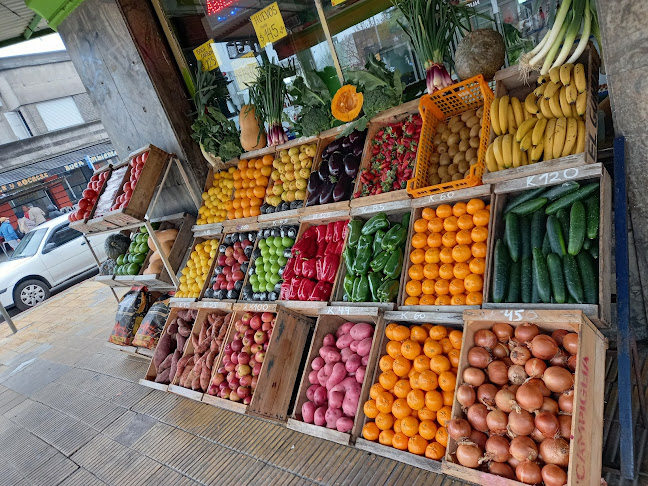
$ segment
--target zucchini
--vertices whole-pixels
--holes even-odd
[[[576,257],[579,273],[583,287],[585,303],[593,304],[597,304],[598,300],[598,281],[593,259],[587,252],[581,252]]]
[[[586,234],[586,219],[585,206],[582,201],[577,201],[572,204],[570,215],[570,222],[568,242],[568,253],[573,256],[579,254],[584,242]]]
[[[506,206],[503,214],[505,215],[512,210],[512,209],[529,200],[537,197],[547,189],[543,187],[535,189],[526,191],[511,200]]]
[[[508,284],[508,290],[506,295],[505,302],[513,303],[520,302],[520,286],[521,264],[520,262],[515,262],[515,261],[510,264]]]
[[[534,275],[537,287],[538,296],[543,303],[551,303],[551,284],[546,260],[541,250],[537,248],[533,250],[533,265]]]
[[[547,198],[550,201],[554,201],[570,193],[574,192],[580,188],[580,183],[573,181],[569,181],[556,186],[554,186],[546,191],[542,196]]]
[[[505,216],[505,227],[504,236],[506,244],[508,248],[511,259],[514,263],[519,260],[520,252],[520,230],[518,216],[512,212]]]
[[[594,259],[598,259],[599,257],[599,249],[598,242],[595,243],[597,244],[595,244],[588,250],[590,254]]]
[[[563,257],[563,267],[565,278],[566,286],[569,293],[576,301],[577,303],[582,304],[584,300],[584,293],[582,284],[580,279],[578,267],[574,256],[567,254]]]
[[[585,239],[584,243],[583,244],[583,248],[584,250],[588,250],[592,247],[595,242],[595,240],[589,239]]]
[[[548,234],[547,233],[545,228],[545,232],[541,249],[542,250],[542,254],[545,256],[551,253],[551,247]]]
[[[552,252],[562,256],[566,254],[566,249],[565,244],[564,237],[562,233],[561,225],[556,216],[552,215],[547,218],[547,233]]]
[[[600,186],[599,182],[595,182],[586,185],[574,192],[568,194],[553,202],[544,210],[547,215],[555,214],[560,209],[568,207],[576,201],[582,200],[597,190]]]
[[[525,216],[530,214],[542,208],[547,202],[547,198],[538,198],[532,199],[521,204],[512,209],[511,212],[512,212],[519,216]]]
[[[536,248],[542,248],[542,244],[546,233],[546,225],[545,216],[542,211],[537,211],[532,214],[531,219],[531,249]]]
[[[521,251],[520,258],[531,258],[531,248],[530,221],[530,217],[525,216],[520,218],[519,222],[520,228]]]
[[[560,225],[564,239],[568,241],[568,237],[570,230],[569,217],[569,213],[565,209],[561,209],[555,215],[560,223]]]
[[[495,245],[494,254],[494,261],[492,298],[494,303],[499,303],[503,302],[507,292],[507,288],[509,259],[508,251],[504,242],[502,239],[498,239]]]
[[[599,228],[600,220],[600,197],[598,196],[594,198],[590,198],[585,200],[586,211],[587,227],[587,236],[589,239],[593,239],[597,237]]]
[[[555,302],[560,304],[565,303],[566,299],[565,285],[562,266],[560,257],[556,253],[552,253],[547,256],[547,264],[551,281],[552,291]]]
[[[521,302],[526,303],[530,303],[532,300],[532,291],[533,287],[532,272],[532,258],[523,258],[521,262],[520,277],[521,298]]]

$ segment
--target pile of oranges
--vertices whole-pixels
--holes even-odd
[[[203,204],[199,210],[199,215],[197,221],[197,225],[217,223],[224,221],[227,215],[227,211],[228,205],[231,201],[232,189],[234,185],[233,173],[237,170],[234,166],[214,174],[212,186],[207,191],[202,194]]]
[[[389,340],[386,347],[387,354],[381,357],[379,364],[381,372],[376,383],[370,388],[370,399],[364,403],[363,410],[369,421],[363,426],[363,437],[368,440],[377,441],[381,444],[439,461],[445,455],[448,439],[446,425],[451,416],[462,337],[462,331],[448,329],[441,325],[423,324],[409,327],[392,322],[386,327],[385,334]]]
[[[269,177],[272,172],[272,165],[274,158],[272,155],[266,155],[261,158],[246,160],[240,160],[237,169],[233,171],[234,199],[226,203],[228,220],[246,217],[253,217],[261,214],[260,208],[266,195],[266,190],[269,183]]]
[[[472,199],[467,202],[458,202],[453,205],[443,204],[435,208],[424,208],[420,219],[416,220],[413,225],[414,233],[411,241],[410,266],[408,272],[409,279],[405,288],[407,296],[404,305],[482,305],[485,265],[487,250],[488,226],[490,217],[490,205],[479,199]]]

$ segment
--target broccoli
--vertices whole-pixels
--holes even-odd
[[[364,98],[363,111],[370,116],[369,117],[393,107],[400,103],[400,100],[395,93],[393,88],[386,86],[379,86],[373,89],[363,92]]]
[[[302,136],[308,136],[315,135],[330,128],[331,128],[331,116],[330,112],[324,104],[319,106],[308,106],[303,108],[298,121],[296,128]]]

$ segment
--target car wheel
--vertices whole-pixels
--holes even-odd
[[[17,308],[23,311],[28,309],[42,302],[50,297],[51,293],[48,285],[42,281],[33,279],[35,280],[27,280],[19,284],[14,291],[14,302]]]

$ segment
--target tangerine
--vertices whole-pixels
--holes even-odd
[[[422,291],[422,286],[420,281],[418,280],[410,280],[406,285],[406,292],[408,296],[414,296],[416,297],[421,295]]]
[[[456,382],[456,376],[450,371],[445,371],[439,375],[439,387],[444,391],[454,391]]]
[[[363,437],[367,440],[373,441],[377,440],[380,433],[380,430],[374,422],[370,422],[365,424],[363,428]]]
[[[466,305],[481,305],[483,302],[483,296],[482,292],[469,292],[466,297]]]
[[[375,419],[375,423],[380,430],[387,430],[392,428],[394,421],[394,416],[390,413],[384,413],[380,412]]]
[[[466,305],[466,296],[463,292],[459,294],[453,295],[451,299],[451,305],[459,306],[464,305]]]
[[[419,304],[417,305],[434,305],[436,300],[436,296],[433,292],[432,294],[422,295],[420,299],[419,300]],[[430,285],[434,285],[434,281],[428,281],[433,283]]]
[[[431,410],[426,406],[425,407],[418,411],[418,418],[421,420],[432,420],[432,421],[436,420],[436,412],[435,412]]]
[[[423,419],[419,425],[419,433],[424,439],[428,440],[432,440],[435,436],[438,428],[434,421],[432,420]]]
[[[396,419],[394,422],[394,424],[392,430],[394,430],[395,433],[402,433],[401,426],[402,419]]]
[[[420,389],[413,389],[408,393],[407,398],[407,404],[414,410],[418,410],[422,409],[425,405],[425,396],[424,392]],[[419,384],[421,377],[419,375]]]
[[[426,448],[425,453],[425,457],[435,460],[439,461],[445,456],[446,448],[438,442],[431,442]]]
[[[427,237],[427,238],[426,242],[428,247],[433,248],[440,248],[442,245],[443,236],[439,233],[430,233]]]
[[[410,261],[415,264],[422,264],[425,260],[425,251],[422,249],[416,249],[410,253]]]
[[[478,211],[484,209],[485,205],[484,201],[483,201],[479,199],[471,199],[467,204],[466,210],[467,209],[467,214],[473,215]]]
[[[464,279],[464,283],[465,287],[468,292],[475,292],[483,290],[483,279],[480,275],[476,274],[471,274]]]
[[[411,368],[411,362],[406,357],[400,356],[394,360],[393,367],[392,371],[399,377],[403,377],[407,376]]]
[[[440,279],[436,281],[435,286],[435,293],[440,296],[447,295],[449,292],[449,281],[445,279]]]
[[[445,247],[441,249],[439,256],[442,263],[454,263],[454,260],[452,256],[452,248],[448,247]]]
[[[378,439],[380,444],[388,446],[392,446],[392,441],[395,433],[393,430],[389,429],[388,430],[384,430],[380,432]]]
[[[451,295],[456,296],[463,293],[465,290],[464,284],[463,280],[454,278],[456,279],[451,280],[449,287],[449,291]]]
[[[420,387],[418,381],[419,376],[420,378],[420,373],[412,369],[409,375],[409,382],[412,389],[419,389]]]
[[[470,270],[469,264],[465,262],[455,263],[453,270],[453,276],[457,279],[463,280],[467,275],[471,273]]]
[[[429,264],[430,263],[439,263],[440,259],[440,249],[438,248],[430,248],[425,251],[425,262]]]
[[[412,411],[410,407],[406,398],[399,398],[394,401],[392,408],[392,412],[393,416],[397,419],[402,419],[410,415]]]
[[[389,356],[390,356],[395,359],[402,355],[401,352],[401,343],[398,341],[389,341],[386,346],[386,350]]]
[[[404,434],[401,432],[396,432],[392,438],[392,444],[394,448],[401,450],[407,450],[409,438]]]
[[[398,325],[395,329],[393,333],[394,337],[394,340],[401,341],[403,341],[409,338],[410,334],[409,328],[403,325]]]
[[[487,240],[488,236],[488,230],[486,227],[482,226],[477,226],[471,230],[471,237],[474,242],[483,242]]]
[[[423,280],[424,276],[424,271],[423,273],[424,268],[422,264],[414,264],[409,268],[408,273],[410,279],[417,280]]]
[[[441,236],[442,245],[447,248],[451,248],[453,247],[457,244],[456,237],[456,233],[453,231],[448,231]]]
[[[418,455],[424,455],[428,445],[428,441],[420,435],[418,434],[409,439],[408,444],[408,452]]]
[[[422,217],[428,221],[436,217],[436,213],[435,213],[434,209],[430,208],[424,208],[422,211]]]
[[[425,340],[428,336],[428,333],[423,327],[419,326],[412,326],[410,329],[410,338],[415,341],[421,343],[425,342]]]
[[[387,391],[383,391],[385,392],[380,393],[375,401],[376,403],[376,407],[378,411],[386,414],[391,413],[393,402],[394,404],[394,398],[392,394]]]
[[[444,326],[440,325],[435,325],[429,330],[429,334],[430,338],[434,340],[439,341],[447,336],[448,333],[446,328]]]
[[[427,231],[428,223],[427,219],[422,218],[416,220],[413,225],[414,231],[418,233],[423,233]]]
[[[367,401],[366,401],[364,405],[363,406],[363,410],[365,414],[368,418],[374,418],[381,412],[377,409],[376,405],[376,401],[372,399]]]
[[[370,398],[375,400],[378,396],[381,393],[385,391],[385,388],[379,383],[375,383],[370,389]]]
[[[466,262],[472,257],[471,248],[467,245],[456,245],[452,251],[452,255],[453,259],[457,262]]]
[[[422,371],[419,377],[418,382],[421,390],[427,391],[431,391],[437,388],[438,384],[437,374],[429,369]]]
[[[385,372],[381,373],[379,377],[379,383],[383,388],[385,390],[391,390],[395,384],[398,380],[398,376],[392,370]],[[375,399],[378,400],[378,399],[384,391],[379,393]]]
[[[415,233],[411,241],[413,247],[416,248],[423,248],[426,246],[427,240],[427,235],[423,233]]]
[[[480,257],[481,258],[474,258],[474,259],[470,261],[469,266],[470,272],[476,274],[480,275],[483,275],[485,271],[485,261],[484,259]]]
[[[483,227],[487,226],[489,222],[490,216],[490,215],[489,211],[483,210],[478,210],[473,216],[473,220],[476,226]]]
[[[415,359],[421,352],[421,348],[420,344],[416,341],[412,339],[408,339],[403,342],[401,348],[401,352],[404,358],[411,360]]]
[[[448,338],[444,338],[439,341],[443,348],[443,352],[446,354],[450,352],[454,347],[450,339]]]
[[[452,349],[447,355],[452,367],[457,369],[459,362],[460,354],[460,350],[458,349]]]
[[[401,379],[396,382],[393,389],[394,395],[398,398],[406,398],[408,393],[412,390],[409,380],[405,379]]]
[[[432,411],[437,412],[443,407],[443,396],[438,390],[432,390],[425,393],[425,405],[428,409]]]
[[[451,216],[452,216],[452,207],[448,204],[442,204],[436,208],[436,216],[443,219],[447,218]]]
[[[451,366],[450,360],[444,355],[436,355],[430,359],[430,370],[434,372],[438,375],[446,371],[450,370]]]
[[[468,214],[463,214],[465,215],[460,216],[457,222],[458,227],[463,230],[468,230],[472,229],[475,225],[473,221],[473,216],[472,216]]]
[[[427,263],[423,268],[423,274],[425,278],[426,279],[435,279],[439,277],[440,269],[438,263]]]
[[[425,371],[429,370],[429,366],[430,360],[425,354],[421,354],[414,359],[413,363],[413,367],[417,372],[421,373]]]
[[[428,221],[428,230],[432,233],[441,233],[443,230],[443,219],[441,218],[436,217]]]
[[[409,306],[420,305],[420,300],[418,297],[408,296],[405,300],[404,304],[405,306]]]
[[[447,232],[455,232],[459,229],[458,222],[458,218],[455,216],[451,216],[444,219],[444,224],[443,222],[444,230]]]
[[[445,427],[448,422],[451,418],[451,416],[452,410],[450,406],[444,406],[439,410],[437,412],[437,422],[443,427]]]
[[[449,280],[453,278],[454,274],[453,269],[454,271],[454,265],[450,263],[446,263],[440,266],[439,269],[438,276],[442,279]]]
[[[454,389],[452,390],[443,390],[442,393],[444,406],[452,406],[454,402]]]
[[[451,331],[448,337],[452,348],[457,349],[461,349],[461,345],[463,334],[462,332],[457,330],[452,330],[454,331]],[[450,352],[450,348],[446,353],[446,354]]]
[[[459,218],[467,212],[467,204],[464,202],[456,202],[452,208],[452,211],[453,215]]]
[[[431,358],[437,355],[440,355],[443,351],[441,344],[437,341],[431,338],[425,340],[423,350],[425,355],[429,358]]]
[[[396,323],[391,323],[386,326],[385,333],[386,337],[391,340],[394,340],[393,331],[400,325]]]
[[[412,437],[418,433],[418,429],[419,423],[416,417],[410,416],[403,418],[401,422],[401,427],[402,433],[409,437]]]
[[[437,434],[435,435],[435,439],[441,446],[446,447],[447,447],[448,440],[448,436],[447,429],[443,426],[442,426],[437,430]]]
[[[474,242],[472,242],[471,231],[468,229],[462,229],[461,231],[457,232],[456,236],[456,240],[458,244],[465,245],[470,245]]]
[[[482,259],[486,257],[487,249],[487,247],[485,242],[474,242],[471,246],[471,252],[473,257]]]
[[[379,362],[379,366],[381,370],[381,371],[385,372],[391,370],[393,366],[394,360],[390,355],[385,355],[383,356],[382,356]]]

